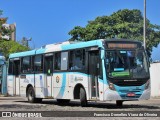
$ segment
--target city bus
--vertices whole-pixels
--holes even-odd
[[[5,58],[4,56],[0,54],[0,94],[6,95],[7,91],[7,68]]]
[[[144,100],[150,98],[150,84],[149,63],[147,55],[145,50],[141,42],[132,40],[120,39],[112,39],[108,40],[102,39],[83,42],[71,42],[67,41],[61,43],[45,45],[39,49],[28,51],[10,54],[9,58],[8,81],[8,94],[27,97],[28,101],[32,103],[35,102],[40,102],[44,99],[50,98],[51,99],[55,99],[61,103],[76,99],[80,100],[81,106],[87,106],[88,101],[115,101],[118,106],[122,106],[124,101],[137,100]]]

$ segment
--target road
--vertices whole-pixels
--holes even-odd
[[[74,114],[75,111],[85,111],[86,114],[88,110],[89,111],[93,111],[91,112],[100,111],[105,112],[103,111],[112,112],[116,112],[114,111],[123,112],[137,112],[139,113],[143,111],[147,112],[154,111],[160,111],[160,98],[156,98],[148,100],[140,101],[127,101],[123,103],[125,104],[121,107],[116,106],[115,102],[109,102],[111,101],[105,102],[89,102],[89,103],[88,107],[81,107],[79,101],[71,101],[70,103],[66,104],[59,104],[55,101],[57,100],[47,99],[45,99],[41,102],[43,103],[28,103],[26,98],[18,97],[0,97],[0,110],[1,112],[8,111],[21,111],[19,112],[26,111],[36,112],[39,111],[51,111],[49,112],[56,111],[61,111],[58,113],[62,114],[61,113],[71,114],[66,112],[69,111]],[[116,119],[128,119],[128,117],[116,117]],[[75,119],[74,117],[68,117],[64,119]],[[152,116],[151,116],[149,117],[145,117],[146,119],[150,119],[150,117],[152,118]],[[62,117],[59,117],[55,119],[63,119]],[[92,120],[97,118],[93,116]],[[85,119],[87,118],[83,117],[79,119]],[[154,119],[159,119],[158,117],[154,117]],[[32,118],[35,119],[40,120],[40,118]],[[103,119],[103,117],[102,117],[98,119]],[[143,117],[142,117],[138,119],[143,119]],[[2,118],[5,119],[10,119],[8,118]],[[51,119],[49,118],[44,118],[47,119]],[[139,117],[135,117],[136,119]],[[14,119],[16,120],[18,119],[16,118]],[[77,120],[79,117],[77,118],[76,116]],[[15,118],[11,118],[13,119]],[[27,119],[26,117],[25,119]]]

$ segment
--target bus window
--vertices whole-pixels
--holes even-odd
[[[13,61],[10,60],[9,63],[8,74],[11,75],[13,74]]]
[[[85,51],[81,49],[82,50],[78,50],[72,51],[70,53],[70,61],[69,66],[70,70],[80,70],[84,69],[85,63]]]
[[[31,57],[26,57],[22,58],[22,69],[21,67],[22,71],[20,72],[25,73],[30,73],[31,71]]]
[[[68,64],[67,65],[68,61],[68,52],[62,52],[61,55],[61,70],[67,70]]]
[[[44,62],[45,60],[44,65],[45,63],[44,68],[44,72],[48,74],[46,75],[51,75],[53,72],[53,56],[45,56],[45,58]]]
[[[17,61],[14,61],[13,69],[13,73],[17,78],[19,76],[20,72],[20,60],[15,60]]]
[[[55,57],[54,70],[61,70],[61,53],[55,53]]]
[[[34,57],[34,72],[43,72],[43,62],[42,55],[38,55]]]

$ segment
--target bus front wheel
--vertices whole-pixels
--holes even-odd
[[[123,101],[121,100],[117,100],[116,103],[116,105],[120,107],[123,106]]]
[[[85,88],[80,88],[80,102],[82,107],[86,107],[87,105],[86,93],[84,89]]]
[[[66,104],[70,102],[70,100],[68,99],[57,99],[58,104],[59,103],[62,104],[65,103],[63,104],[67,103]]]

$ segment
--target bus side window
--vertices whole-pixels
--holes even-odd
[[[13,73],[16,77],[17,76],[20,74],[20,61],[19,60],[15,60],[13,66]]]
[[[9,60],[9,64],[8,73],[9,75],[13,75],[13,61]]]
[[[83,70],[85,66],[85,50],[83,49],[79,50],[71,51],[70,54],[70,58],[69,69],[72,70]]]
[[[68,66],[68,52],[62,52],[61,55],[61,70],[67,70]]]
[[[34,72],[43,72],[43,59],[42,55],[38,55],[34,57]]]
[[[61,70],[61,53],[59,52],[60,53],[55,53],[55,59],[54,66],[54,70]]]
[[[26,57],[22,58],[22,66],[21,70],[23,70],[20,72],[25,73],[31,73],[31,57],[27,56],[29,57]]]
[[[53,54],[50,56],[45,56],[44,59],[44,73],[48,74],[46,75],[51,75],[53,72]]]

